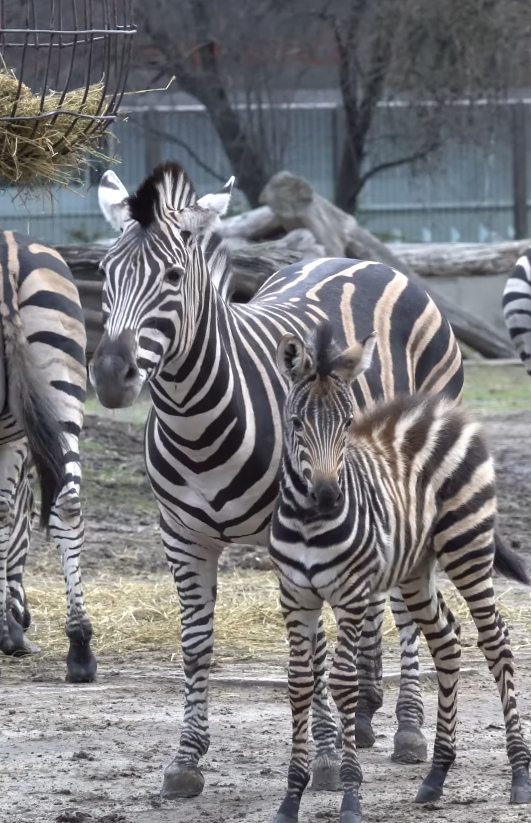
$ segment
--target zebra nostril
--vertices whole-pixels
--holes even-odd
[[[131,382],[137,378],[138,374],[138,369],[134,366],[130,365],[127,369],[125,373],[124,378],[126,382]]]

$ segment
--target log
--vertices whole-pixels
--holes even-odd
[[[287,230],[298,228],[308,228],[325,248],[327,255],[377,261],[388,265],[400,271],[427,292],[442,313],[451,324],[457,339],[470,346],[486,357],[503,358],[515,356],[510,343],[491,325],[484,322],[440,294],[423,278],[418,275],[387,246],[366,230],[361,227],[353,216],[347,214],[316,192],[307,181],[284,170],[273,176],[266,186],[260,199],[272,209]]]
[[[396,243],[389,246],[392,252],[414,270],[419,276],[432,277],[443,276],[447,277],[499,275],[508,276],[521,254],[531,246],[531,239],[497,243],[409,244]]]
[[[221,220],[218,230],[221,235],[226,238],[240,238],[248,240],[259,240],[272,237],[282,231],[282,224],[276,216],[268,206],[262,206],[238,215]]]

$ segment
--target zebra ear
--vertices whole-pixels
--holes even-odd
[[[352,346],[344,350],[337,358],[337,365],[333,365],[333,371],[341,376],[346,382],[351,383],[355,380],[370,367],[376,343],[376,332],[373,332],[361,342],[357,342]]]
[[[230,204],[232,189],[235,177],[231,177],[222,190],[217,193],[212,194],[208,194],[199,199],[194,205],[180,211],[178,218],[179,225],[182,231],[188,231],[193,235],[214,231],[219,218],[225,214]]]
[[[277,365],[280,372],[294,382],[308,375],[313,367],[311,358],[302,341],[294,335],[287,334],[283,336],[278,345],[277,352]]]
[[[127,190],[118,177],[112,170],[107,170],[102,177],[98,189],[98,200],[100,208],[107,222],[117,231],[121,231],[125,223],[129,216],[128,201],[128,194]]]

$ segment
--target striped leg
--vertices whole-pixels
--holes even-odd
[[[13,614],[11,593],[8,587],[8,558],[10,547],[17,500],[17,492],[20,487],[28,452],[27,442],[24,437],[20,439],[2,444],[0,448],[0,651],[8,655],[17,655],[27,653],[26,642],[21,624],[16,620]]]
[[[412,618],[403,600],[400,590],[396,588],[390,592],[390,603],[394,618],[400,637],[401,663],[399,695],[396,707],[396,713],[398,728],[394,738],[394,750],[392,756],[392,761],[407,764],[427,761],[427,742],[421,730],[424,720],[424,710],[420,684],[419,659],[419,648],[420,630]]]
[[[444,601],[438,594],[435,584],[434,567],[430,563],[430,568],[421,576],[410,580],[400,586],[404,600],[413,618],[425,636],[436,668],[439,689],[437,725],[432,766],[428,775],[421,785],[415,801],[423,803],[437,800],[442,795],[443,785],[448,771],[455,759],[455,739],[457,716],[457,698],[461,656],[461,645],[453,624],[448,619],[449,612]]]
[[[349,604],[333,606],[338,628],[338,635],[334,658],[329,679],[329,688],[338,709],[341,723],[343,743],[340,773],[343,792],[343,797],[340,814],[340,823],[361,823],[361,810],[358,793],[362,780],[362,771],[357,755],[355,725],[357,705],[359,693],[357,666],[358,645],[362,634],[366,613],[369,607],[369,600],[360,593],[349,592]]]
[[[289,640],[289,660],[288,679],[289,693],[292,716],[292,748],[288,776],[287,792],[275,818],[274,823],[296,823],[302,795],[310,779],[308,744],[308,729],[310,710],[314,696],[314,667],[312,661],[315,644],[315,637],[323,634],[319,608],[301,608],[296,605],[281,585],[281,605]],[[331,743],[335,744],[335,736]]]
[[[490,569],[486,575],[467,573],[467,569],[462,567],[456,570],[454,562],[450,568],[446,565],[446,571],[466,601],[478,631],[478,642],[496,682],[501,699],[506,730],[506,747],[512,771],[511,803],[531,804],[531,781],[529,777],[530,751],[524,740],[516,699],[514,683],[514,662],[508,630],[497,609],[495,599]],[[444,567],[446,559],[443,555],[440,559]]]
[[[217,591],[217,576],[219,552],[214,549],[205,549],[179,536],[162,517],[161,525],[167,558],[178,590],[181,614],[183,667],[185,679],[185,696],[184,717],[178,752],[175,758],[165,770],[162,791],[162,797],[172,798],[197,796],[204,787],[204,778],[198,765],[200,757],[208,751],[210,740],[208,718],[208,681],[214,641],[214,613]]]
[[[79,562],[84,543],[84,525],[79,497],[81,474],[78,439],[77,433],[65,432],[67,450],[65,455],[66,473],[66,483],[57,496],[50,517],[50,532],[61,558],[66,588],[67,608],[66,633],[69,639],[69,651],[67,657],[67,681],[72,682],[89,682],[94,679],[97,667],[97,663],[90,646],[92,635],[92,628],[85,606]]]
[[[316,748],[316,756],[312,765],[312,791],[339,791],[341,787],[339,771],[340,761],[336,746],[336,742],[338,735],[337,725],[333,716],[329,699],[326,674],[327,642],[322,618],[320,614],[313,649],[313,666],[314,686],[312,708],[312,735]]]
[[[28,461],[25,461],[16,492],[16,497],[14,507],[14,520],[10,540],[7,563],[7,580],[12,614],[25,631],[29,628],[31,621],[31,616],[28,609],[26,596],[23,583],[23,575],[26,563],[35,513],[35,506],[34,497],[30,482]]]

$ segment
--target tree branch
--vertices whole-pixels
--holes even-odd
[[[423,148],[395,160],[385,161],[374,166],[362,175],[359,178],[358,190],[361,190],[368,180],[375,175],[390,168],[396,167],[417,161],[423,159],[441,146],[441,140],[436,140]]]

